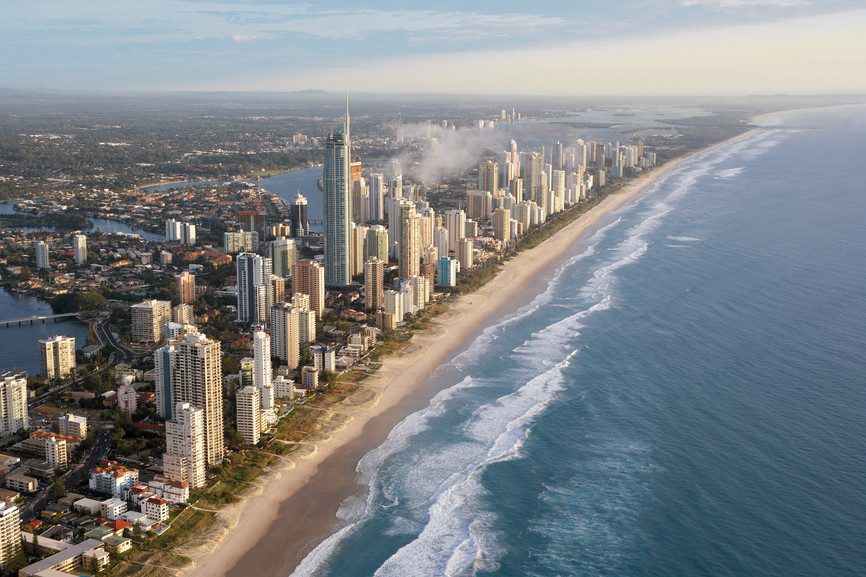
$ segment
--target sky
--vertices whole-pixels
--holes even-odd
[[[194,0],[0,0],[0,88],[88,91],[230,91],[273,92],[308,90],[343,91],[348,83],[353,92],[547,95],[811,94],[866,93],[866,3],[858,0],[551,0],[540,2],[501,0],[416,2],[408,0],[302,2]]]

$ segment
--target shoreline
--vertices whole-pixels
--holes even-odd
[[[287,576],[312,548],[331,534],[339,521],[335,515],[344,499],[358,492],[355,469],[358,459],[381,443],[393,427],[407,415],[425,406],[436,390],[429,380],[436,368],[459,352],[488,324],[525,304],[524,293],[542,283],[587,231],[604,217],[640,196],[645,189],[685,162],[748,134],[748,131],[673,160],[627,183],[535,247],[523,250],[504,263],[498,274],[481,288],[452,301],[446,312],[435,317],[430,328],[414,335],[407,349],[383,360],[382,367],[363,383],[375,394],[374,400],[339,408],[345,423],[315,442],[307,455],[291,455],[257,481],[253,489],[238,502],[220,510],[216,527],[193,543],[182,544],[174,551],[192,558],[193,565],[179,570],[180,575],[194,577],[260,575]]]
[[[256,174],[244,176],[235,176],[223,178],[212,178],[192,179],[188,178],[163,181],[149,182],[144,182],[133,185],[133,189],[137,191],[143,191],[146,189],[185,183],[189,183],[188,186],[196,186],[202,183],[213,182],[257,181],[312,168],[316,168],[316,166],[301,166],[289,169],[281,169],[274,171],[268,171],[263,174]]]

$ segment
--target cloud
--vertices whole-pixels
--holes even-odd
[[[753,8],[770,7],[783,8],[808,5],[810,0],[679,0],[680,5],[688,7],[701,6],[723,9]]]
[[[866,79],[861,72],[866,68],[866,10],[858,10],[821,16],[806,16],[779,22],[687,30],[673,34],[567,43],[530,49],[470,51],[370,59],[347,68],[319,68],[256,78],[257,89],[278,91],[311,88],[341,90],[349,80],[354,91],[387,92],[540,95],[581,95],[634,94],[639,95],[702,94],[866,92]],[[507,61],[509,74],[495,74]]]
[[[258,34],[245,34],[235,33],[228,37],[233,42],[238,43],[242,43],[254,41],[262,38],[262,36]]]

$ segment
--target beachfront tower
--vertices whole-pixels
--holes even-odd
[[[325,283],[331,286],[345,286],[351,283],[351,201],[350,197],[351,187],[350,161],[351,147],[349,131],[350,122],[347,102],[345,124],[342,132],[334,132],[328,135],[326,142],[323,173],[325,253]]]

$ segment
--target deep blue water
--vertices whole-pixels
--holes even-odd
[[[406,418],[357,467],[370,492],[344,502],[338,531],[307,556],[295,574],[350,577],[371,575],[632,576],[844,577],[865,574],[866,542],[866,191],[858,166],[866,144],[866,107],[789,113],[780,124],[755,131],[679,167],[576,244],[572,254],[526,306],[491,325],[433,377],[442,389],[426,408]]]
[[[77,349],[87,345],[87,325],[74,321],[62,321],[42,324],[6,327],[0,324],[0,372],[15,369],[26,369],[30,375],[41,375],[39,340],[57,335],[75,336]],[[40,315],[53,314],[50,305],[37,299],[14,295],[0,288],[0,320],[6,320]]]

